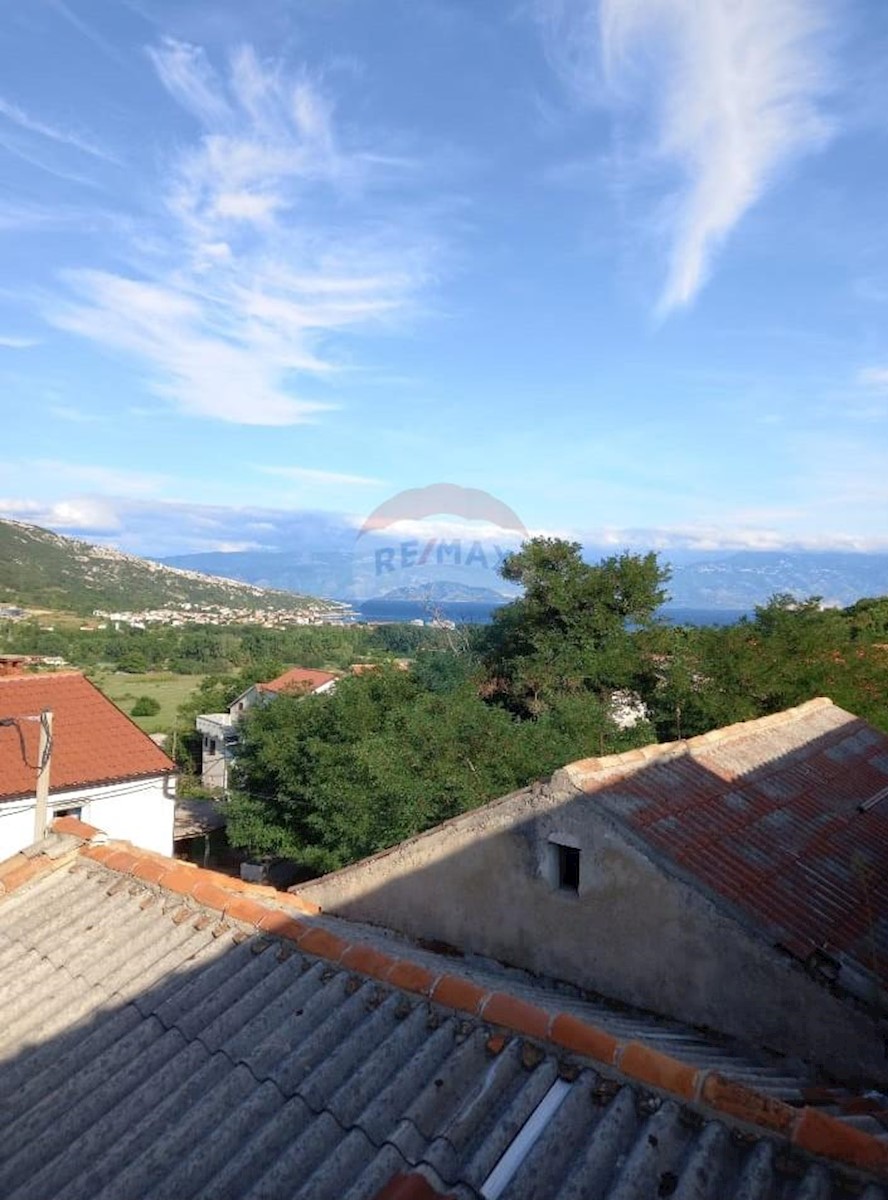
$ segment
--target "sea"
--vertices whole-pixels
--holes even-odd
[[[463,602],[437,602],[431,607],[428,602],[369,599],[354,605],[355,619],[362,622],[383,623],[399,623],[415,621],[429,622],[435,618],[449,620],[459,624],[489,624],[492,620],[492,614],[499,605],[495,603]],[[724,626],[733,624],[752,613],[741,609],[713,609],[666,606],[659,611],[658,618],[666,623],[678,625],[705,626],[709,625]]]

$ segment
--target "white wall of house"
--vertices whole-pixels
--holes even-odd
[[[102,830],[112,839],[128,840],[139,847],[172,856],[175,801],[175,777],[155,776],[94,787],[52,792],[49,804],[49,821],[61,810],[80,809],[80,819]],[[9,857],[35,842],[35,796],[0,802],[0,861]]]
[[[235,741],[231,738],[216,737],[205,733],[202,739],[202,758],[201,781],[204,787],[219,789],[227,789],[229,768],[235,757]]]

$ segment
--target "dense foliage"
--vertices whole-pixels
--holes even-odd
[[[470,661],[439,651],[426,651],[410,673],[391,668],[341,681],[333,694],[303,700],[286,696],[251,712],[244,722],[236,770],[236,794],[229,806],[229,838],[257,853],[290,856],[317,871],[334,869],[518,787],[591,749],[627,747],[650,740],[650,730],[619,735],[595,698],[569,698],[536,721],[522,721],[502,707],[482,700]]]
[[[356,661],[375,661],[378,669],[342,679],[333,694],[306,698],[284,696],[252,711],[244,719],[228,823],[231,841],[253,854],[294,857],[308,872],[328,871],[543,776],[577,757],[606,754],[652,741],[681,739],[823,696],[888,731],[888,598],[862,600],[846,610],[823,609],[818,600],[777,595],[750,618],[728,627],[676,627],[654,620],[669,574],[654,555],[621,554],[587,565],[575,543],[537,538],[503,561],[504,577],[523,586],[523,596],[498,611],[491,626],[455,632],[407,626],[304,627],[278,631],[254,627],[49,632],[30,622],[0,627],[2,650],[61,655],[80,666],[109,663],[126,672],[158,668],[205,677],[181,711],[169,748],[185,764],[198,765],[199,748],[193,721],[198,712],[221,711],[254,680],[271,678],[289,664],[344,669]],[[643,706],[647,716],[626,730],[615,719],[626,696]],[[393,657],[412,659],[410,671],[396,668]]]
[[[126,627],[88,630],[61,627],[47,628],[38,621],[0,622],[0,652],[59,656],[85,669],[102,664],[135,674],[155,669],[182,674],[212,674],[222,676],[246,670],[255,678],[271,678],[260,673],[268,663],[295,663],[307,667],[343,669],[356,661],[394,655],[411,655],[424,645],[446,644],[442,630],[404,625],[375,627],[340,625],[299,626],[283,629],[271,629],[249,624],[221,627],[195,625],[179,627],[155,626],[144,629]]]

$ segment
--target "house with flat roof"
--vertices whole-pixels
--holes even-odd
[[[172,854],[175,799],[176,765],[164,751],[81,673],[69,672],[0,675],[0,856],[5,857],[32,843],[44,833],[38,828],[37,784],[42,767],[49,778],[45,822],[57,815],[72,814],[101,825],[111,836],[128,839],[140,847]],[[43,713],[51,713],[51,726],[41,739],[41,718]]]
[[[854,1093],[807,1072],[798,1062],[599,999],[493,962],[417,944],[385,930],[328,916],[305,898],[246,883],[121,843],[66,817],[42,840],[0,866],[0,957],[4,998],[0,1040],[7,1104],[0,1105],[0,1153],[5,1200],[104,1200],[165,1196],[183,1200],[541,1200],[653,1200],[658,1196],[702,1200],[888,1200],[887,1100],[876,1091]]]
[[[453,946],[576,985],[627,1003],[801,1057],[844,1079],[870,1077],[888,1086],[888,736],[822,698],[794,709],[682,741],[574,763],[544,781],[483,806],[338,872],[299,886],[299,895],[330,913],[395,929],[412,938]]]
[[[285,694],[297,695],[324,694],[334,689],[338,676],[332,673],[308,668],[295,667],[289,669],[271,681],[253,684],[234,699],[225,713],[200,714],[196,718],[196,729],[202,734],[201,753],[201,780],[205,787],[224,790],[228,786],[230,766],[236,754],[238,720],[255,705],[268,702],[278,696]]]

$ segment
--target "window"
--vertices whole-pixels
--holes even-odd
[[[558,856],[558,886],[560,890],[579,892],[580,868],[580,850],[575,847],[558,844],[555,846]]]
[[[216,738],[209,738],[209,755],[216,755]]]
[[[551,889],[578,894],[580,890],[580,862],[581,850],[578,839],[573,833],[558,830],[548,835],[542,865],[543,875]]]
[[[82,812],[82,806],[71,806],[73,807],[58,808],[54,810],[54,816],[57,817],[70,816],[80,820]]]

